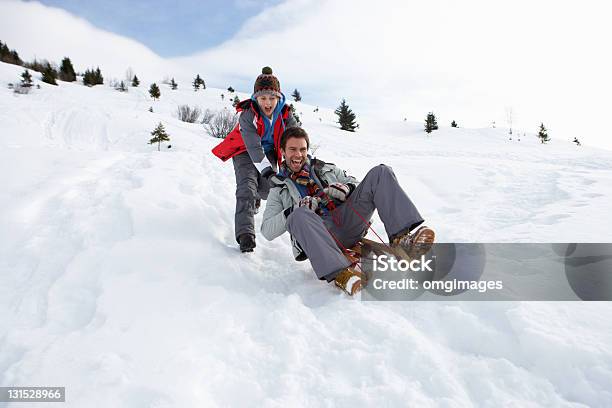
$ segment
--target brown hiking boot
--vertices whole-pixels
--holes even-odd
[[[364,274],[353,269],[349,267],[344,269],[340,272],[338,274],[335,279],[335,285],[341,289],[350,296],[354,295],[362,289],[362,280],[364,284],[366,279]]]
[[[416,259],[427,253],[431,248],[435,239],[435,232],[430,228],[426,226],[422,226],[413,233],[406,233],[394,238],[390,246],[403,250],[409,259]]]

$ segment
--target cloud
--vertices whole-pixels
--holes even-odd
[[[544,122],[554,139],[572,139],[576,136],[586,143],[612,148],[612,140],[606,127],[608,100],[612,87],[609,75],[612,65],[606,52],[612,33],[607,24],[606,1],[588,0],[580,3],[548,0],[533,1],[447,0],[411,1],[380,0],[375,3],[363,0],[290,0],[264,9],[246,22],[232,38],[216,47],[190,56],[165,60],[137,42],[96,28],[85,21],[59,9],[42,6],[39,2],[0,1],[0,38],[28,59],[35,57],[59,60],[65,55],[70,56],[79,70],[98,64],[106,72],[119,78],[130,65],[138,75],[157,80],[169,74],[180,82],[189,81],[199,72],[209,85],[224,88],[231,85],[240,90],[249,91],[262,66],[273,66],[286,94],[298,87],[305,102],[334,108],[343,97],[358,114],[369,114],[385,120],[424,120],[427,111],[435,111],[442,126],[454,120],[465,127],[484,127],[496,120],[498,126],[505,126],[505,108],[513,106],[515,130],[535,132],[540,122]]]
[[[106,78],[122,78],[128,67],[132,67],[141,79],[146,78],[157,80],[176,69],[171,62],[165,60],[143,45],[135,41],[95,27],[85,20],[58,8],[49,7],[36,2],[25,2],[13,0],[1,0],[0,5],[0,38],[12,48],[18,51],[22,59],[29,61],[35,58],[45,59],[59,63],[64,56],[70,57],[77,70],[83,71],[87,68],[99,66]]]
[[[184,66],[199,67],[213,83],[231,83],[248,90],[263,65],[273,66],[286,92],[298,87],[305,99],[333,105],[344,96],[357,111],[383,115],[392,120],[404,118],[420,121],[430,109],[436,112],[444,125],[455,119],[463,126],[486,126],[495,120],[498,125],[505,123],[505,107],[512,106],[515,113],[514,127],[533,133],[542,120],[550,128],[552,136],[570,140],[575,136],[602,145],[606,140],[596,137],[595,127],[584,124],[590,112],[604,119],[607,94],[612,91],[607,73],[612,68],[603,51],[611,34],[604,17],[605,3],[594,0],[583,2],[578,9],[575,2],[543,0],[539,1],[431,0],[426,2],[381,0],[375,3],[362,0],[291,0],[265,10],[245,23],[233,39],[205,52],[174,60]]]

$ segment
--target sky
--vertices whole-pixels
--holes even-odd
[[[114,0],[98,5],[84,1],[51,1],[23,3],[17,0],[0,0],[0,38],[25,54],[58,58],[69,52],[81,62],[104,64],[107,70],[123,70],[130,65],[138,72],[147,71],[153,76],[171,75],[187,81],[199,72],[210,86],[226,89],[229,84],[240,91],[251,92],[254,80],[264,65],[272,66],[287,96],[297,87],[306,103],[335,108],[343,97],[358,115],[375,115],[384,121],[424,121],[428,111],[434,111],[441,126],[448,126],[453,119],[462,127],[509,127],[507,112],[511,109],[513,132],[533,134],[543,122],[553,139],[570,140],[577,136],[583,144],[612,149],[612,136],[604,122],[609,116],[612,65],[608,51],[612,30],[607,20],[611,10],[606,1],[530,0],[443,0],[415,1],[380,0],[375,3],[364,0],[280,0],[271,3],[238,0],[225,7],[219,2],[182,1],[175,8],[164,2],[129,2],[129,8]],[[37,28],[47,20],[56,22],[43,38]],[[86,39],[95,37],[96,48]]]
[[[182,56],[214,46],[231,37],[241,26],[245,20],[264,9],[280,2],[280,0],[257,1],[253,0],[182,0],[178,1],[166,0],[116,0],[94,1],[72,0],[40,0],[42,4],[60,8],[85,19],[103,29],[137,40],[148,47],[162,57]]]

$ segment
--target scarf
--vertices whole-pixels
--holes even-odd
[[[294,173],[288,168],[285,161],[281,164],[282,173],[288,174],[288,176],[294,183],[305,188],[306,190],[306,195],[318,198],[320,200],[319,207],[315,212],[319,215],[324,215],[327,211],[331,212],[336,208],[336,204],[334,203],[333,199],[329,197],[310,175],[310,164],[306,163],[300,172]]]

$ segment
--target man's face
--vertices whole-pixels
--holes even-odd
[[[307,152],[308,150],[306,140],[303,138],[292,138],[287,139],[285,149],[281,149],[282,154],[285,158],[288,168],[293,172],[299,172],[305,164],[307,157]]]
[[[263,112],[267,117],[271,118],[272,114],[278,103],[278,97],[270,94],[265,94],[256,97],[258,104]]]

